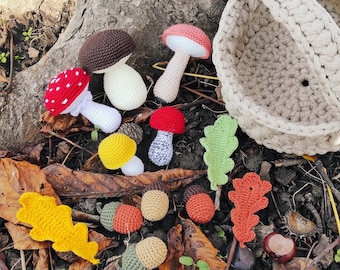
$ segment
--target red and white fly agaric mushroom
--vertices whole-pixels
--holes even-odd
[[[71,68],[60,73],[51,79],[47,87],[44,97],[44,102],[46,110],[49,111],[52,116],[56,116],[60,114],[65,114],[69,113],[73,116],[78,116],[80,113],[95,125],[99,127],[104,133],[111,133],[118,129],[121,123],[122,118],[119,112],[114,108],[101,104],[97,103],[92,100],[92,95],[88,88],[89,87],[90,75],[86,71],[81,68]]]
[[[155,138],[152,142],[149,148],[148,155],[150,159],[155,165],[159,166],[163,166],[169,164],[173,156],[173,145],[172,143],[174,134],[182,134],[185,129],[185,120],[184,116],[181,111],[171,106],[166,106],[156,110],[150,117],[149,125],[153,128],[158,130]]]
[[[110,29],[96,33],[87,39],[80,49],[78,58],[81,65],[86,71],[104,75],[103,81],[104,85],[104,90],[108,98],[113,106],[121,110],[132,110],[138,108],[146,101],[147,95],[147,88],[140,74],[135,69],[128,65],[126,63],[135,48],[135,43],[131,36],[126,31],[115,29]]]
[[[176,24],[163,31],[162,40],[175,54],[169,62],[163,74],[157,81],[154,87],[154,95],[161,102],[166,103],[170,103],[174,101],[178,94],[181,79],[190,58],[191,57],[206,59],[210,57],[212,45],[209,38],[200,28],[187,24]]]

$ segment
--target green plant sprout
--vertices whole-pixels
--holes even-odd
[[[10,54],[9,52],[1,52],[0,55],[0,62],[4,64],[7,63],[8,58]]]
[[[98,132],[100,128],[98,126],[94,125],[94,129],[95,130],[91,131],[91,139],[94,141],[98,141]]]
[[[30,26],[28,30],[23,32],[22,35],[24,36],[24,40],[27,42],[28,41],[32,38],[32,34],[33,28],[31,27]]]
[[[197,263],[194,263],[194,261],[191,257],[187,256],[181,256],[179,259],[179,261],[182,265],[187,266],[193,266],[195,270],[196,268],[202,270],[210,270],[210,268],[208,264],[204,261],[202,260],[198,260]]]
[[[221,238],[224,243],[227,243],[227,239],[224,231],[223,230],[219,230],[217,233],[217,235]]]
[[[237,149],[238,145],[238,140],[235,135],[238,125],[236,120],[232,118],[228,115],[222,115],[215,121],[214,125],[206,126],[204,129],[204,137],[199,140],[201,144],[206,150],[203,157],[205,163],[208,167],[207,175],[210,182],[210,188],[215,191],[217,190],[219,186],[226,184],[228,181],[228,176],[225,174],[229,172],[234,168],[234,161],[230,157],[235,150]]]
[[[340,262],[340,250],[339,248],[334,256],[334,260],[337,264],[338,263]]]
[[[14,60],[19,61],[25,59],[25,57],[24,56],[16,55],[14,56]]]

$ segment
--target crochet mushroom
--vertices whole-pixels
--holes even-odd
[[[171,50],[175,52],[174,55],[167,65],[166,69],[162,75],[157,81],[154,87],[154,95],[160,102],[167,103],[173,102],[176,98],[179,90],[180,82],[190,57],[205,59],[209,58],[211,51],[211,42],[209,38],[200,28],[186,24],[176,24],[163,31],[162,40]]]
[[[99,74],[104,73],[104,90],[108,98],[113,106],[121,110],[132,110],[138,108],[146,101],[147,95],[147,88],[140,74],[126,63],[135,47],[135,44],[131,36],[123,30],[111,29],[96,33],[86,40],[79,51],[79,61],[82,67],[89,72],[97,73]]]
[[[104,133],[111,133],[118,129],[121,123],[122,118],[119,112],[114,108],[101,104],[97,103],[92,100],[92,95],[88,88],[89,86],[90,76],[83,68],[71,68],[60,73],[51,79],[47,87],[44,97],[44,103],[46,110],[50,112],[51,115],[56,116],[60,114],[65,114],[69,113],[73,116],[77,116],[81,113],[83,115],[95,125],[99,127]]]
[[[184,116],[181,111],[171,106],[166,106],[156,110],[150,118],[149,125],[153,128],[158,130],[155,138],[152,142],[149,148],[148,156],[153,163],[158,166],[163,166],[169,164],[173,156],[173,145],[172,143],[174,134],[180,134],[184,133],[185,127],[185,120]]]
[[[140,174],[144,172],[144,165],[142,161],[135,155],[137,148],[136,142],[128,136],[124,134],[120,133],[114,133],[103,139],[100,143],[98,147],[98,153],[99,157],[103,164],[107,169],[114,170],[120,168],[123,174],[128,176],[132,176]]]

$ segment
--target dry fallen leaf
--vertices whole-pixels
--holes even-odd
[[[0,161],[0,184],[1,188],[0,207],[0,217],[6,220],[15,223],[19,223],[15,216],[17,211],[21,206],[18,201],[21,194],[28,191],[37,192],[43,195],[55,197],[58,204],[61,203],[59,198],[51,186],[46,180],[45,174],[41,171],[39,167],[26,161],[15,161],[9,158],[2,158]]]
[[[203,175],[207,171],[203,170],[189,170],[179,169],[161,170],[154,172],[146,172],[136,176],[114,175],[94,173],[80,170],[72,170],[61,164],[53,164],[41,169],[46,175],[47,181],[51,184],[56,192],[59,196],[73,198],[75,197],[80,198],[82,197],[91,198],[118,197],[130,195],[141,192],[144,187],[149,184],[157,181],[160,179],[165,183],[169,191],[175,190],[192,182]]]
[[[9,82],[9,80],[7,79],[5,70],[1,67],[0,68],[0,82],[10,83]]]
[[[154,110],[150,108],[146,107],[141,107],[137,109],[129,112],[125,114],[123,121],[123,123],[129,122],[133,122],[137,124],[144,122],[153,114]]]
[[[11,222],[6,222],[5,225],[7,229],[13,240],[14,246],[15,249],[22,250],[29,250],[42,249],[47,248],[51,246],[51,242],[46,241],[42,242],[36,241],[31,238],[29,234],[30,230],[30,229],[24,226],[14,224]]]
[[[179,257],[183,255],[184,250],[182,232],[182,226],[183,225],[179,224],[170,229],[168,232],[167,237],[167,243],[168,251],[166,260],[159,266],[159,270],[182,270],[184,269],[184,265],[182,265],[179,261]]]
[[[34,254],[33,258],[33,262],[34,268],[36,270],[44,270],[49,269],[49,249],[39,249],[37,253],[32,253]]]
[[[209,240],[195,224],[189,219],[181,218],[181,222],[183,226],[184,236],[183,240],[185,249],[184,251],[184,255],[189,256],[194,259],[195,263],[199,260],[205,261],[209,265],[210,269],[219,270],[224,270],[227,264],[222,259],[218,257],[218,251],[212,244]]]
[[[53,117],[47,110],[40,116],[40,120],[41,126],[40,133],[46,137],[51,137],[50,131],[57,132],[61,136],[65,136],[68,134],[78,132],[81,130],[85,131],[89,131],[93,130],[92,124],[85,118],[81,116],[74,117],[69,114],[64,114]]]

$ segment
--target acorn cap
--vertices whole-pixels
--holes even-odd
[[[152,236],[148,237],[137,243],[135,249],[136,255],[139,259],[144,267],[147,269],[152,269],[156,268],[163,263],[166,258],[167,254],[167,247],[165,243],[160,239],[156,237]]]
[[[156,110],[151,116],[149,121],[149,125],[153,128],[158,130],[170,132],[175,134],[179,134],[184,133],[185,129],[185,118],[182,112],[179,110],[171,106],[166,106]]]
[[[78,57],[81,66],[88,72],[102,73],[103,70],[110,67],[118,62],[123,58],[127,56],[132,53],[135,48],[135,44],[133,38],[126,32],[122,30],[114,29],[109,29],[97,33],[89,37],[84,43],[80,49]]]
[[[117,133],[122,133],[128,136],[136,142],[136,144],[138,144],[142,141],[143,137],[143,129],[137,124],[133,122],[129,122],[127,123],[123,123],[119,128],[117,131]]]
[[[136,243],[132,243],[134,244],[129,244],[119,260],[116,261],[115,266],[117,270],[122,270],[126,269],[133,270],[144,270],[145,268],[137,256],[135,251],[136,245]]]
[[[194,195],[202,193],[207,193],[207,191],[206,189],[199,185],[193,185],[188,187],[187,187],[184,192],[183,199],[185,203],[186,203],[191,196]]]
[[[113,231],[113,222],[115,214],[117,210],[117,208],[122,204],[119,202],[112,202],[104,205],[100,212],[100,222],[106,230],[111,231]]]
[[[137,148],[136,142],[130,138],[126,135],[121,133],[115,133],[108,136],[102,140],[98,147],[98,155],[104,166],[108,169],[114,170],[120,168],[125,164],[135,155]]]
[[[146,185],[142,192],[143,194],[147,192],[148,191],[152,190],[156,190],[161,191],[167,194],[168,195],[169,195],[169,191],[166,186],[163,182],[159,180],[159,181],[154,182],[150,184]]]

